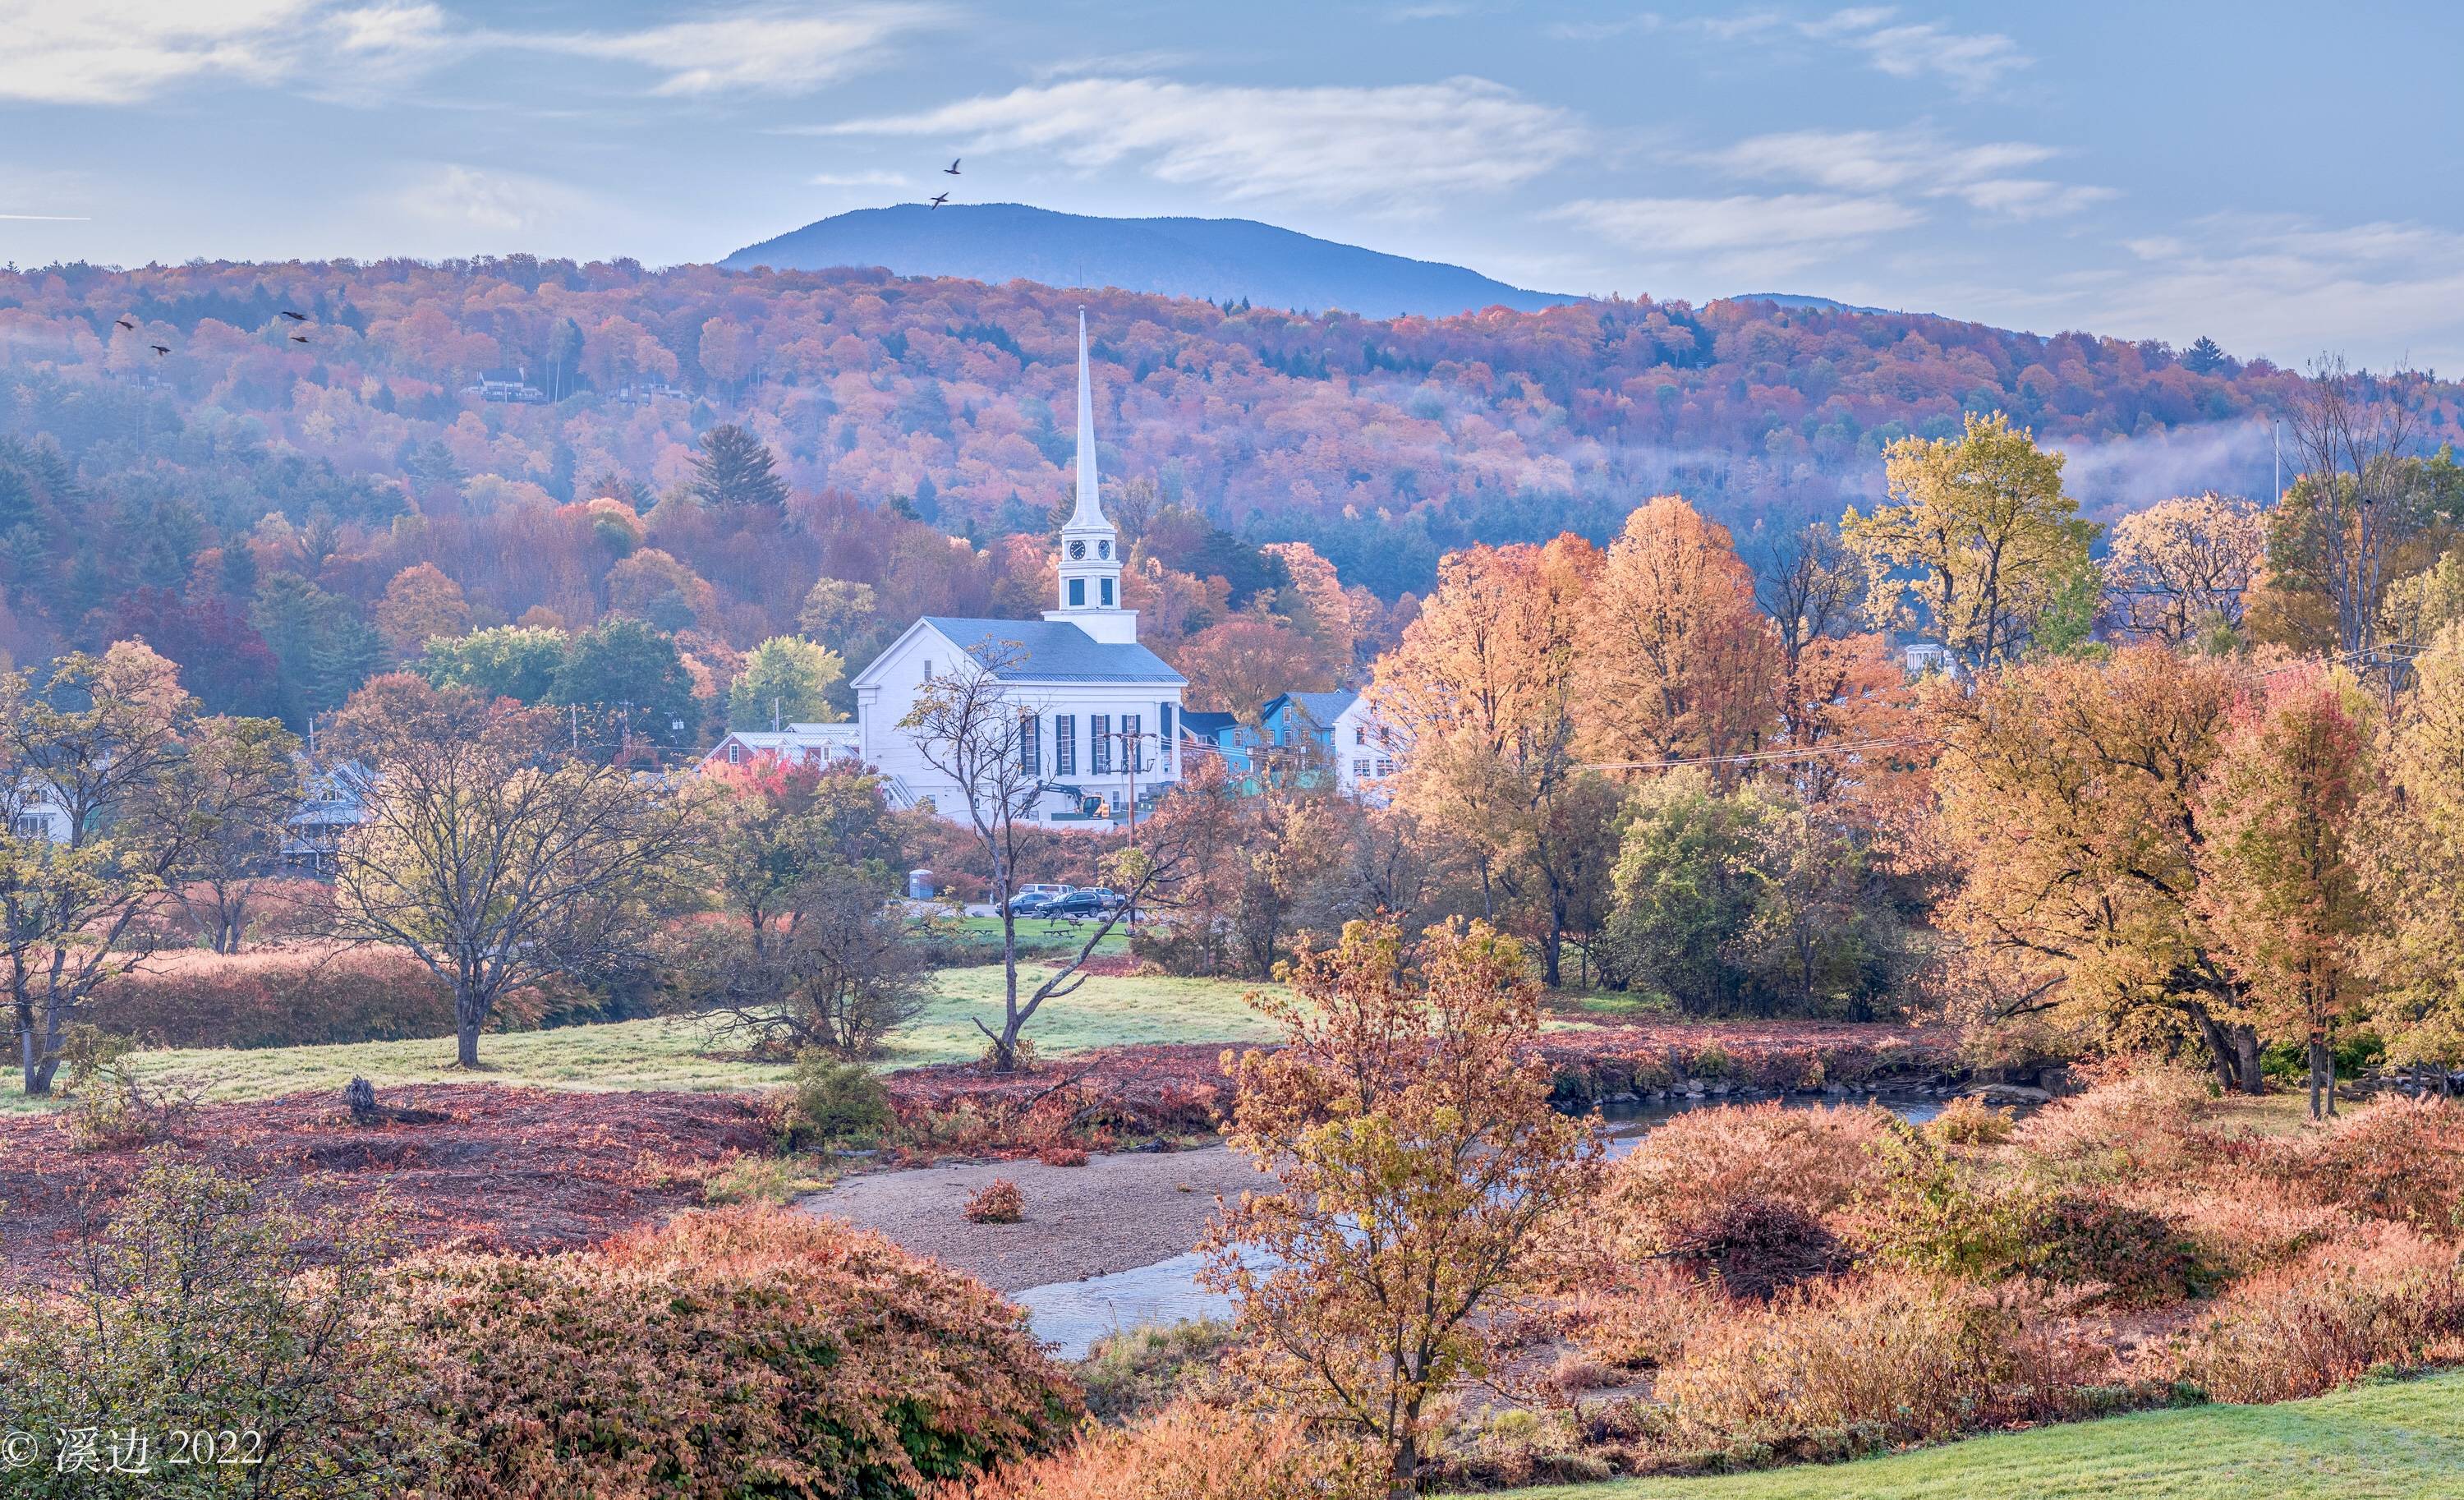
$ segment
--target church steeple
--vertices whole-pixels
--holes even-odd
[[[1073,622],[1096,639],[1126,643],[1135,640],[1135,613],[1122,607],[1120,593],[1121,560],[1117,533],[1101,510],[1094,429],[1094,409],[1084,309],[1079,319],[1076,489],[1073,510],[1062,532],[1058,608],[1047,612],[1046,618]]]

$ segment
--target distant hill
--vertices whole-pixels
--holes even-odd
[[[1583,298],[1517,288],[1462,267],[1378,253],[1245,219],[1113,218],[1067,214],[1017,204],[952,205],[939,210],[911,204],[838,214],[730,254],[720,264],[729,269],[817,270],[844,266],[880,266],[901,276],[961,277],[996,285],[1019,278],[1057,287],[1101,288],[1302,310],[1341,309],[1373,320],[1409,315],[1450,316],[1496,305],[1530,312]]]
[[[1850,304],[1827,297],[1794,294],[1750,293],[1732,296],[1728,300],[1762,302],[1778,308],[1867,314],[1888,314],[1899,310]]]

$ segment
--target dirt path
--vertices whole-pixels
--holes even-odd
[[[1220,1146],[1192,1151],[1093,1156],[1085,1167],[1052,1167],[1033,1160],[938,1166],[860,1176],[798,1201],[799,1208],[879,1230],[907,1248],[976,1276],[1003,1292],[1132,1268],[1190,1250],[1215,1208],[1215,1197],[1271,1185],[1241,1157]],[[1024,1194],[1025,1221],[1015,1224],[978,1224],[960,1212],[967,1196],[999,1176],[1012,1179]]]

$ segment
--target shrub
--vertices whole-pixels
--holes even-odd
[[[2024,1211],[2027,1252],[2019,1268],[2062,1284],[2102,1284],[2115,1301],[2133,1306],[2152,1306],[2180,1301],[2212,1279],[2184,1229],[2167,1217],[2099,1194],[2073,1191],[2054,1193],[2039,1200]]]
[[[252,1048],[450,1037],[456,1030],[451,995],[418,960],[400,951],[312,949],[263,950],[231,957],[194,951],[166,955],[143,970],[109,981],[86,1007],[88,1020],[105,1030],[139,1037],[158,1046]]]
[[[614,1500],[670,1494],[893,1495],[1049,1448],[1079,1412],[1075,1393],[1003,1301],[978,1282],[913,1257],[880,1237],[785,1210],[687,1211],[663,1227],[622,1236],[598,1250],[528,1258],[445,1251],[408,1263],[396,1275],[402,1316],[427,1361],[434,1421],[456,1440],[440,1455],[436,1492],[489,1500],[588,1494]]]
[[[834,1146],[857,1140],[878,1139],[896,1123],[886,1086],[863,1064],[846,1061],[822,1048],[811,1048],[800,1055],[794,1070],[782,1121],[790,1149],[812,1145]]]
[[[1842,1457],[1888,1446],[1940,1440],[1967,1431],[2076,1416],[2106,1357],[2061,1325],[2023,1289],[1988,1291],[1901,1276],[1813,1287],[1783,1295],[1766,1310],[1745,1310],[1703,1332],[1655,1382],[1655,1395],[1667,1404],[1670,1440],[1699,1449],[1761,1449],[1766,1456]]]
[[[1797,1222],[1823,1222],[1851,1201],[1876,1173],[1875,1159],[1869,1149],[1891,1123],[1887,1113],[1877,1108],[1791,1109],[1771,1102],[1685,1113],[1652,1131],[1612,1173],[1603,1214],[1619,1259],[1677,1253],[1717,1259],[1731,1230],[1754,1224],[1759,1232],[1775,1224],[1782,1210],[1793,1210]]]
[[[1152,1420],[1125,1431],[1091,1431],[1065,1454],[1006,1467],[985,1478],[937,1490],[930,1500],[1381,1500],[1388,1493],[1384,1467],[1357,1446],[1313,1438],[1300,1421],[1288,1416],[1257,1416],[1180,1401]]]
[[[2051,1103],[2019,1126],[2013,1139],[2038,1160],[2088,1177],[2136,1180],[2184,1173],[2209,1157],[2214,1144],[2198,1121],[2209,1097],[2205,1084],[2199,1077],[2175,1069],[2151,1069]]]
[[[2218,1400],[2240,1402],[2277,1401],[2314,1396],[2359,1379],[2375,1367],[2406,1369],[2464,1358],[2464,1282],[2454,1249],[2404,1228],[2387,1226],[2358,1245],[2320,1247],[2294,1264],[2258,1273],[2228,1290],[2206,1323],[2186,1340],[2180,1354],[2180,1374]]]
[[[1560,1317],[1577,1348],[1613,1367],[1627,1369],[1660,1367],[1674,1361],[1688,1341],[1703,1330],[1729,1316],[1727,1298],[1698,1277],[1661,1262],[1626,1268],[1608,1286],[1578,1290]]]
[[[1085,1167],[1089,1159],[1088,1152],[1081,1147],[1064,1142],[1054,1142],[1045,1146],[1039,1151],[1037,1159],[1045,1165],[1063,1168]]]
[[[363,1213],[341,1224],[316,1222],[239,1180],[157,1154],[74,1260],[76,1279],[57,1290],[25,1290],[0,1306],[0,1400],[11,1427],[41,1433],[97,1424],[152,1434],[152,1475],[57,1472],[48,1464],[9,1473],[11,1496],[179,1496],[235,1491],[278,1498],[399,1494],[394,1457],[421,1447],[409,1400],[411,1367],[400,1337],[371,1312],[380,1279],[375,1265],[392,1246],[384,1216]],[[163,1434],[202,1430],[260,1433],[264,1462],[248,1469],[246,1486],[227,1486],[239,1470],[173,1467]]]
[[[2005,1275],[2021,1264],[2029,1250],[2034,1201],[2016,1186],[1986,1186],[1923,1134],[1896,1122],[1875,1144],[1877,1174],[1858,1202],[1856,1230],[1861,1249],[1878,1259],[1919,1271],[1980,1281]]]
[[[1973,1095],[1961,1095],[1948,1101],[1938,1115],[1924,1127],[1925,1134],[1942,1144],[1976,1146],[2000,1144],[2010,1139],[2015,1127],[2015,1114],[2010,1109],[1994,1109]]]
[[[969,1196],[962,1210],[967,1220],[980,1224],[1015,1224],[1023,1221],[1024,1202],[1023,1193],[1015,1181],[1005,1178],[996,1178]]]
[[[2344,1208],[2369,1219],[2409,1224],[2428,1233],[2452,1236],[2464,1227],[2464,1107],[2447,1101],[2394,1099],[2381,1102],[2340,1119],[2324,1132],[2264,1142],[2255,1155],[2261,1171],[2303,1199]]]
[[[1075,1372],[1085,1389],[1089,1414],[1108,1423],[1120,1423],[1151,1415],[1168,1405],[1193,1382],[1204,1382],[1233,1340],[1229,1323],[1199,1319],[1165,1325],[1141,1325],[1097,1340]]]
[[[1982,1282],[2029,1275],[2062,1284],[2101,1286],[2112,1298],[2132,1306],[2178,1301],[2209,1279],[2189,1238],[2179,1225],[2160,1214],[2121,1202],[2104,1192],[2079,1188],[2047,1188],[2027,1180],[1992,1180],[1962,1167],[1925,1133],[1900,1129],[1877,1149],[1883,1172],[1860,1205],[1858,1228],[1861,1246],[1876,1258],[1918,1270]]]

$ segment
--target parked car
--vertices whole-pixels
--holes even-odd
[[[1031,883],[1021,887],[1009,899],[1008,909],[1012,915],[1038,915],[1045,905],[1070,895],[1075,888],[1066,884],[1048,883]]]
[[[1123,905],[1125,901],[1117,893],[1098,888],[1082,888],[1038,908],[1035,915],[1052,918],[1075,918],[1101,915]]]

